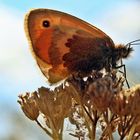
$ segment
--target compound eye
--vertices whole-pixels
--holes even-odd
[[[43,27],[48,28],[50,26],[50,22],[48,20],[44,20],[42,23]]]

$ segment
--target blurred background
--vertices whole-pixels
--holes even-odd
[[[69,0],[42,0],[38,1],[28,0],[21,1],[13,0],[0,0],[0,140],[40,140],[51,140],[45,134],[37,125],[26,118],[22,112],[18,103],[17,104],[18,95],[27,91],[34,91],[38,88],[42,86],[47,86],[46,80],[41,73],[36,64],[31,54],[27,40],[24,31],[24,16],[30,9],[35,8],[47,8],[54,9],[68,13],[78,17],[96,26],[102,30],[111,37],[116,44],[120,43],[125,44],[136,39],[140,39],[140,0],[116,0],[118,1],[110,0]],[[131,86],[140,83],[140,73],[139,75],[140,67],[140,46],[135,46],[132,56],[123,62],[126,64],[128,80]],[[67,139],[67,136],[64,137]]]

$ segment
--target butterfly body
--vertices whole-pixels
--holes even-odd
[[[76,72],[80,72],[84,74],[90,73],[93,70],[100,70],[104,68],[108,71],[113,67],[116,67],[116,62],[122,58],[126,58],[130,54],[131,50],[123,45],[115,46],[111,38],[99,29],[75,17],[68,14],[53,10],[45,9],[36,9],[29,12],[26,17],[25,22],[25,27],[27,35],[30,41],[33,52],[36,60],[40,68],[43,73],[48,79],[50,83],[55,83],[65,78],[69,75]]]

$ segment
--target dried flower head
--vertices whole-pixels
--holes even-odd
[[[129,90],[129,95],[130,93],[128,101],[131,106],[131,113],[133,116],[137,116],[138,115],[139,117],[140,113],[140,107],[139,109],[140,105],[140,85],[136,85],[136,86],[132,88]]]
[[[124,91],[126,90],[122,91],[119,93],[115,95],[114,94],[114,98],[112,100],[110,108],[114,114],[120,115],[121,116],[130,115],[130,109],[131,105],[129,104],[127,96],[125,96],[126,91]]]
[[[109,107],[113,97],[116,92],[117,87],[114,87],[114,83],[112,79],[113,78],[107,75],[105,77],[97,79],[96,81],[89,85],[87,92],[88,96],[89,94],[91,104],[92,104],[95,110],[98,110],[102,112],[106,110]]]
[[[71,106],[71,98],[69,93],[68,95],[68,91],[67,91],[61,87],[56,89],[53,91],[50,90],[46,88],[42,87],[38,89],[38,92],[36,92],[35,100],[38,106],[40,112],[44,114],[46,121],[47,125],[56,129],[57,130],[59,130],[62,126],[64,119],[65,118],[66,118],[69,113]]]
[[[22,109],[24,113],[28,118],[32,120],[36,120],[38,118],[39,114],[39,110],[37,105],[34,99],[34,94],[36,93],[30,93],[32,94],[26,93],[26,95],[21,95],[19,96],[20,100],[19,98],[18,103],[20,104]]]
[[[140,114],[139,103],[140,105],[140,85],[138,85],[129,89],[123,90],[114,96],[114,97],[111,103],[111,109],[113,112],[114,113],[122,116],[123,115],[130,115],[135,116]]]

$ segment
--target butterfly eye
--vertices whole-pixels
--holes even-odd
[[[44,28],[45,27],[49,27],[50,26],[50,22],[48,20],[44,20],[42,24]]]

